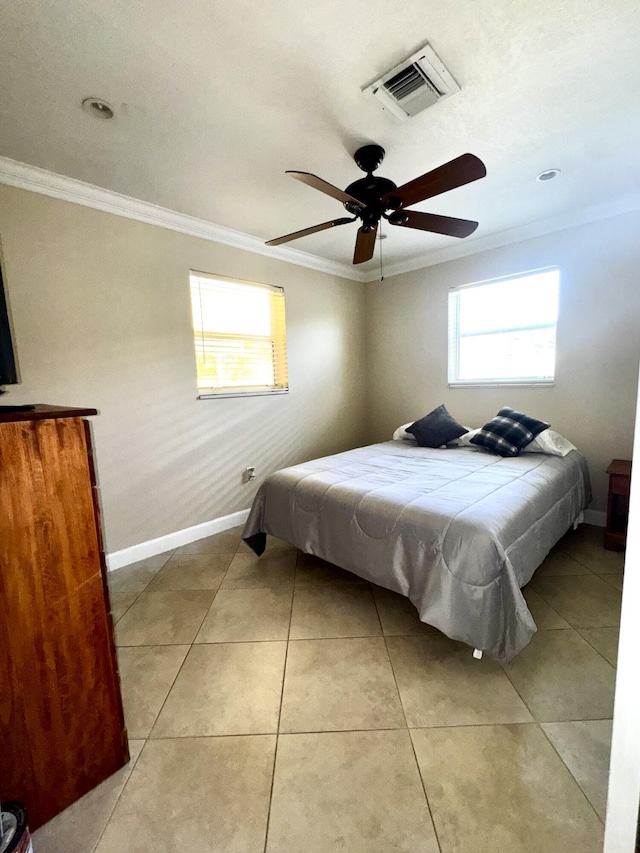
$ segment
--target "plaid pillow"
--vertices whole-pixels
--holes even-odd
[[[516,456],[539,434],[551,425],[548,424],[507,407],[503,407],[493,419],[484,425],[480,431],[470,439],[471,443],[482,446],[495,453],[504,457],[511,457]]]

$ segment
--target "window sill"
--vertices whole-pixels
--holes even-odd
[[[532,380],[523,382],[513,381],[471,381],[449,382],[447,386],[451,388],[466,387],[492,388],[507,387],[555,387],[555,381],[539,381]]]
[[[290,389],[278,389],[280,390],[268,391],[245,391],[218,393],[204,393],[198,395],[197,399],[202,400],[207,400],[223,398],[235,398],[261,396],[272,396],[288,394]]]

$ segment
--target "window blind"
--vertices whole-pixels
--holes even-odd
[[[205,273],[190,271],[190,280],[198,390],[200,397],[282,393],[288,390],[284,291],[279,287],[216,277]]]
[[[555,354],[559,293],[559,270],[555,267],[494,280],[451,288],[449,292],[449,371],[448,380],[450,385],[519,384],[552,384],[555,376]]]

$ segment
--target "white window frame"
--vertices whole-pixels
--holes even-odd
[[[277,311],[272,303],[271,315],[272,331],[271,335],[256,335],[248,333],[225,333],[197,327],[194,315],[193,326],[195,356],[197,361],[199,351],[206,346],[206,342],[225,339],[230,340],[252,340],[265,343],[271,342],[273,349],[273,367],[276,384],[261,386],[252,385],[226,386],[218,390],[210,387],[203,390],[198,381],[198,399],[212,399],[254,396],[271,396],[289,393],[286,334],[286,324],[284,300],[284,289],[278,286],[237,279],[227,276],[223,276],[190,269],[189,276],[192,311],[194,298],[194,279],[207,280],[224,285],[237,285],[244,288],[252,288],[258,291],[268,292],[278,297],[279,306]],[[278,382],[279,377],[284,381]],[[273,327],[274,322],[278,328]]]
[[[461,335],[459,327],[459,295],[466,290],[530,277],[545,273],[556,272],[558,276],[558,292],[560,288],[560,269],[556,266],[550,266],[492,279],[484,280],[450,288],[448,300],[448,387],[511,387],[524,386],[549,387],[555,384],[556,365],[555,360],[557,337],[558,313],[554,323],[540,324],[524,324],[508,328],[496,327],[495,329]],[[553,376],[534,376],[523,378],[462,379],[458,378],[460,343],[461,337],[483,335],[512,331],[525,331],[543,328],[554,328],[554,369]]]

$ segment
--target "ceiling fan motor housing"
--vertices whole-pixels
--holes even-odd
[[[378,206],[382,212],[388,208],[388,202],[381,202],[382,197],[393,190],[397,189],[397,185],[392,181],[386,178],[369,175],[366,177],[355,181],[346,188],[345,192],[362,201],[365,205],[373,207]]]
[[[393,181],[372,174],[381,164],[385,155],[384,148],[378,145],[372,144],[359,148],[354,155],[354,159],[359,168],[366,172],[367,176],[354,182],[347,187],[345,192],[362,202],[366,206],[364,210],[351,202],[346,202],[345,206],[348,211],[362,220],[365,233],[369,232],[375,229],[386,210],[397,207],[389,202],[394,199],[383,202],[382,198],[392,191],[397,189],[397,185]]]

